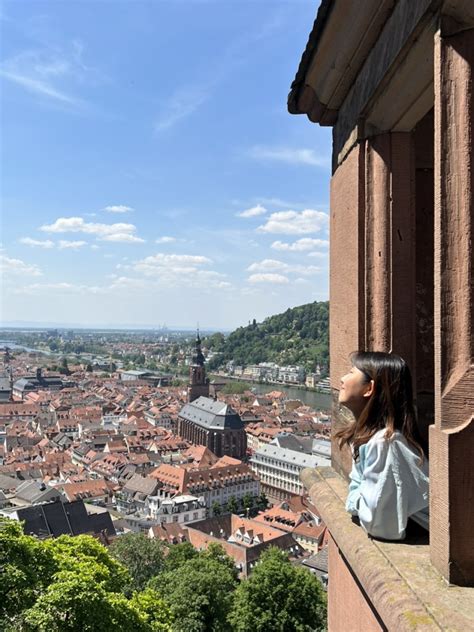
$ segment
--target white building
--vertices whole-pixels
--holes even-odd
[[[280,367],[278,375],[278,381],[285,383],[292,384],[299,384],[305,382],[305,371],[304,367],[298,366],[287,366],[285,367]]]
[[[261,446],[255,453],[251,459],[251,467],[260,479],[263,491],[272,497],[284,499],[289,494],[302,494],[304,490],[300,477],[301,471],[306,468],[313,468],[321,466],[331,466],[330,456],[321,454],[323,451],[321,447],[317,454],[311,454],[280,447],[273,442],[269,444]]]
[[[166,498],[159,495],[149,497],[147,503],[149,515],[153,520],[157,520],[162,524],[178,523],[183,525],[205,519],[207,511],[204,499],[189,495],[181,495],[170,498]]]

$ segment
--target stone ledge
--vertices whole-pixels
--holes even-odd
[[[448,585],[431,563],[428,542],[414,539],[396,543],[376,541],[368,537],[361,527],[356,525],[345,510],[345,499],[347,495],[347,482],[330,467],[312,469],[304,469],[301,478],[313,502],[327,526],[334,540],[365,591],[369,599],[389,630],[404,632],[442,630],[448,632],[461,632],[474,631],[474,589]]]

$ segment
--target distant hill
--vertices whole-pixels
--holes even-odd
[[[296,364],[305,366],[308,371],[314,371],[316,364],[328,365],[329,359],[329,302],[315,302],[287,310],[283,313],[269,317],[259,324],[255,320],[247,326],[238,328],[227,336],[217,332],[203,340],[203,345],[217,354],[209,362],[207,367],[211,370],[215,369],[233,359],[237,365],[247,365],[262,362],[274,362],[280,365]]]

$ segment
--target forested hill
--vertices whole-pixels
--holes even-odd
[[[314,371],[317,362],[327,366],[329,351],[328,343],[329,337],[329,302],[316,302],[288,309],[284,313],[272,316],[259,323],[254,320],[252,324],[237,329],[225,337],[220,332],[207,337],[203,342],[203,346],[218,354],[209,361],[208,367],[211,371],[233,359],[237,365],[247,365],[262,362],[274,362],[280,365],[296,364],[305,366],[308,371]]]

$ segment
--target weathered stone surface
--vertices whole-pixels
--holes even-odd
[[[367,597],[388,630],[403,632],[442,630],[453,632],[463,632],[474,629],[473,591],[469,588],[449,586],[431,563],[428,542],[419,538],[395,543],[371,540],[360,527],[353,523],[349,514],[345,511],[344,504],[347,493],[347,483],[330,468],[319,468],[315,470],[305,469],[301,476],[313,502],[327,525],[338,548],[343,555],[349,571],[355,575]],[[344,627],[330,628],[332,632],[351,629]],[[351,614],[348,610],[345,615],[347,622],[351,620]],[[329,569],[329,582],[331,582],[331,563]],[[338,607],[343,607],[343,601],[338,601]],[[337,573],[343,573],[340,566]]]
[[[396,4],[393,11],[382,30],[377,41],[371,50],[351,89],[339,111],[337,123],[334,129],[334,154],[338,155],[355,125],[363,113],[369,102],[381,88],[384,81],[388,82],[390,78],[390,69],[396,66],[395,61],[405,47],[410,47],[427,21],[431,20],[431,12],[440,4],[431,0],[400,0]]]
[[[430,430],[431,456],[430,460],[432,533],[431,555],[433,562],[449,581],[466,585],[474,585],[474,463],[474,434],[472,417],[474,413],[474,118],[474,29],[469,29],[448,37],[437,36],[435,42],[435,427]]]

